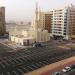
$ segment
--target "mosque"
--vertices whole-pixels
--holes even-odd
[[[35,18],[32,23],[30,27],[26,29],[21,29],[18,27],[17,27],[12,31],[9,32],[9,37],[10,41],[14,42],[18,44],[23,45],[31,44],[37,42],[45,42],[50,41],[50,37],[47,29],[46,31],[41,24],[39,22],[39,18],[40,8],[39,10],[38,6],[36,2],[36,9]]]

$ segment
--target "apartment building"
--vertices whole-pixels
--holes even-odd
[[[52,28],[52,34],[55,38],[58,37],[56,38],[60,37],[63,37],[65,35],[63,34],[67,32],[64,32],[64,16],[66,11],[63,9],[59,9],[57,10],[53,10],[53,15]],[[67,25],[66,23],[65,25]]]
[[[45,21],[44,28],[46,31],[47,29],[49,33],[52,33],[52,21],[53,15],[53,11],[48,11],[50,12],[46,12],[45,15]]]
[[[62,9],[53,10],[53,14],[52,27],[52,33],[53,37],[58,38],[68,39],[75,38],[75,7],[71,5],[71,6],[66,7]]]
[[[37,16],[38,27],[36,28],[40,28],[43,29],[48,30],[49,33],[51,33],[52,29],[52,11],[47,12],[43,12],[40,10],[36,11],[38,12],[36,16]]]
[[[72,39],[75,39],[75,7],[73,5],[71,8],[70,6],[68,11],[69,19],[69,23],[68,21],[69,27],[69,31],[68,29],[69,33],[69,37]]]
[[[0,35],[4,35],[6,31],[5,22],[5,7],[0,7]]]

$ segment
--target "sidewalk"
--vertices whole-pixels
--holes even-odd
[[[48,65],[37,70],[31,72],[27,74],[23,74],[26,75],[51,75],[53,72],[58,71],[59,71],[66,66],[68,66],[72,64],[75,64],[75,56],[68,58],[55,63]]]

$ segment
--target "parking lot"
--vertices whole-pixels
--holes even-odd
[[[34,46],[34,48],[22,49],[16,52],[9,52],[7,51],[12,49],[10,48],[9,48],[1,44],[0,43],[1,48],[0,46],[1,49],[0,50],[3,51],[0,55],[0,75],[21,75],[25,73],[27,73],[40,68],[47,65],[60,60],[70,57],[74,55],[75,55],[75,50],[73,50],[67,49],[69,50],[65,49],[65,50],[62,48],[57,47],[58,44],[59,46],[60,42],[56,42],[54,43],[48,43],[45,45],[46,44],[42,44],[44,45],[43,47],[39,47],[35,48]]]

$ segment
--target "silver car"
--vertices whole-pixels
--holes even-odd
[[[71,68],[70,67],[66,67],[63,69],[62,70],[64,73],[67,72],[71,71]]]

